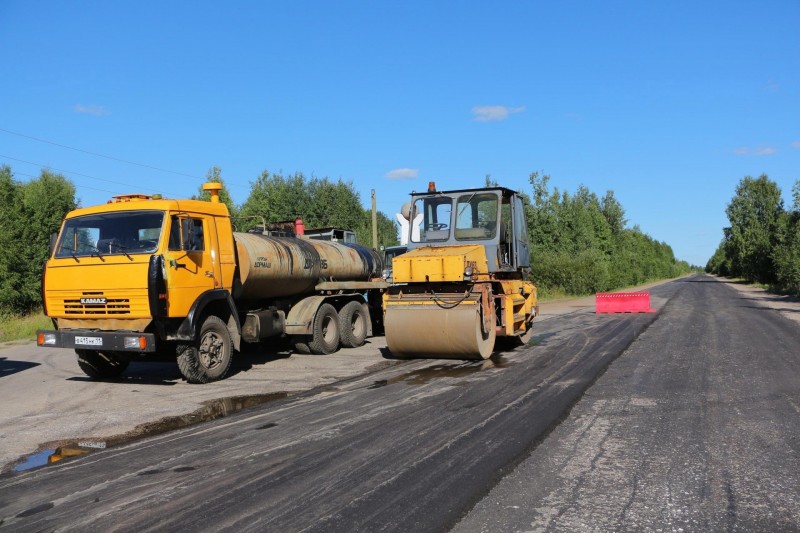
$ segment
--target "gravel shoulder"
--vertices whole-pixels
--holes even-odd
[[[800,297],[777,295],[769,292],[764,289],[743,283],[722,278],[714,278],[718,281],[724,283],[739,292],[741,298],[753,301],[760,305],[777,311],[786,318],[800,324]]]

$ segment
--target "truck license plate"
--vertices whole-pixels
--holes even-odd
[[[94,346],[103,346],[102,337],[75,336],[75,345]]]

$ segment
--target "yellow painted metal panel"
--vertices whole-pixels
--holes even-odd
[[[97,317],[138,318],[150,317],[147,289],[147,276],[149,256],[133,256],[133,261],[124,256],[106,256],[105,261],[95,257],[81,257],[78,264],[73,258],[52,260],[47,267],[46,292],[48,314],[52,317],[87,318]],[[105,298],[105,303],[81,303],[81,298]]]
[[[465,269],[470,265],[476,275],[488,272],[488,264],[484,247],[479,245],[463,245],[453,246],[447,246],[418,248],[393,259],[393,282],[399,283],[446,282],[463,281]]]

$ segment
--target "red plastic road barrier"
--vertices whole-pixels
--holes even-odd
[[[616,293],[596,293],[596,314],[607,313],[653,313],[657,311],[650,307],[650,296],[649,292],[620,292]]]

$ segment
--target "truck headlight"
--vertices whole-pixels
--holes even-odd
[[[145,350],[147,346],[146,337],[142,336],[129,337],[125,336],[123,340],[125,349]]]
[[[37,338],[37,344],[40,346],[56,345],[56,333],[38,333]]]

